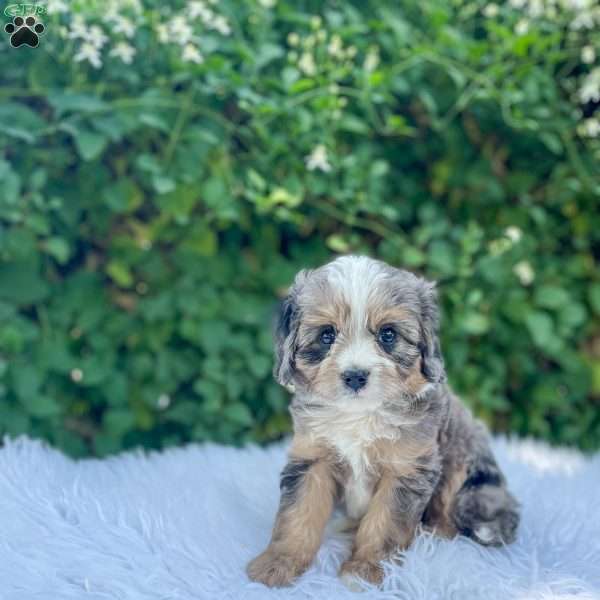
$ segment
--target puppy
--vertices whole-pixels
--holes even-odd
[[[295,429],[288,462],[281,474],[281,498],[269,547],[246,567],[250,578],[270,586],[287,586],[309,567],[320,545],[324,528],[336,505],[343,508],[356,529],[350,557],[343,563],[340,574],[348,585],[356,585],[356,577],[379,584],[384,576],[380,561],[409,546],[419,524],[445,537],[463,534],[484,545],[500,545],[514,540],[519,519],[518,504],[510,493],[490,449],[485,426],[475,420],[445,383],[445,372],[437,334],[439,318],[434,284],[367,257],[345,256],[313,271],[300,271],[283,305],[276,333],[276,362],[274,373],[277,381],[295,392],[290,408]]]

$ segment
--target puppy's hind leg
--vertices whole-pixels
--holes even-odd
[[[486,448],[481,450],[479,454],[475,456],[467,471],[467,478],[455,498],[452,516],[458,532],[473,539],[481,544],[489,546],[497,546],[510,543],[515,540],[519,519],[519,506],[517,502],[507,489],[506,482],[490,450]]]

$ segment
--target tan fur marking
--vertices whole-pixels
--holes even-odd
[[[384,324],[411,320],[411,313],[402,306],[383,306],[383,307],[370,308],[368,315],[368,326],[372,331],[376,331]]]
[[[350,313],[350,308],[346,302],[340,299],[333,298],[331,299],[325,299],[312,307],[310,312],[305,315],[302,322],[302,326],[308,328],[317,327],[330,324],[335,325],[338,329],[348,320]]]
[[[397,548],[406,549],[414,537],[417,526],[420,520],[420,514],[412,518],[406,514],[406,519],[400,526],[395,511],[395,491],[399,477],[414,475],[416,471],[415,462],[419,457],[429,454],[434,446],[436,440],[401,440],[377,440],[369,450],[382,470],[381,476],[367,512],[360,522],[355,538],[351,557],[342,566],[340,575],[355,575],[374,583],[380,583],[383,577],[383,571],[379,563]]]
[[[434,530],[438,535],[449,538],[455,537],[458,533],[451,517],[454,501],[457,493],[463,485],[467,476],[466,465],[456,465],[454,470],[446,474],[432,498],[427,510],[427,527]]]
[[[422,373],[421,364],[422,360],[419,359],[412,368],[409,375],[404,381],[404,385],[409,394],[418,395],[428,383]]]
[[[369,449],[369,453],[374,463],[381,465],[388,470],[391,470],[397,476],[403,476],[408,475],[414,472],[415,462],[418,458],[430,454],[435,447],[435,439],[423,439],[408,436],[397,439],[377,439]]]
[[[263,553],[248,564],[247,572],[251,579],[276,587],[288,585],[308,568],[320,545],[325,526],[332,512],[336,493],[336,485],[331,466],[324,458],[322,449],[309,443],[308,438],[301,438],[294,441],[291,454],[294,459],[317,460],[308,469],[300,484],[292,504],[282,504],[277,515],[269,546]]]

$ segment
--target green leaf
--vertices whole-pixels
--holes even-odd
[[[553,154],[560,155],[563,153],[563,146],[562,142],[560,138],[557,134],[547,131],[543,131],[545,132],[540,132],[539,137],[543,143]]]
[[[547,313],[541,312],[531,312],[526,316],[525,323],[536,346],[542,349],[545,349],[552,344],[554,333],[554,328],[552,319]]]
[[[117,260],[111,260],[106,267],[106,272],[119,286],[127,288],[133,284],[133,276],[127,265]]]
[[[46,418],[56,416],[62,413],[61,408],[57,401],[48,395],[36,395],[34,396],[29,396],[23,399],[22,402],[29,414],[34,417],[41,418]]]
[[[69,246],[67,242],[64,238],[57,237],[53,237],[46,240],[45,244],[45,248],[47,252],[51,255],[61,264],[65,264],[69,258],[70,252]]]
[[[594,283],[590,285],[588,290],[588,294],[591,307],[597,315],[600,315],[600,283]]]
[[[480,335],[488,331],[490,326],[489,320],[487,316],[479,313],[469,312],[460,321],[461,327],[467,334]]]
[[[334,252],[341,253],[345,253],[349,251],[350,247],[348,242],[342,235],[338,234],[332,234],[328,236],[326,242],[328,247],[332,249]]]
[[[46,123],[39,115],[24,104],[18,104],[10,102],[3,102],[0,106],[0,131],[9,136],[23,141],[29,143],[33,143],[39,136],[46,125]]]
[[[153,186],[157,193],[161,194],[165,194],[173,191],[176,187],[176,182],[172,178],[160,175],[155,175],[152,179]]]
[[[131,179],[122,179],[117,182],[105,188],[102,193],[102,197],[111,210],[116,213],[122,213],[131,212],[139,207],[143,200],[143,196],[141,191]]]
[[[93,113],[103,111],[108,109],[110,106],[96,95],[65,91],[57,91],[48,94],[48,100],[59,116],[67,112]]]
[[[224,408],[223,413],[224,418],[243,426],[251,425],[253,421],[253,418],[251,413],[247,406],[239,402],[227,406]]]
[[[109,409],[104,415],[102,422],[104,426],[111,436],[121,436],[134,427],[135,423],[135,418],[133,414],[130,410],[120,409]]]
[[[108,141],[105,136],[89,129],[76,129],[73,134],[73,135],[77,149],[81,157],[86,161],[90,161],[100,156],[107,146]]]
[[[535,290],[535,301],[538,306],[545,308],[555,309],[564,306],[569,303],[570,297],[567,291],[560,287],[547,285],[548,286],[541,286]]]
[[[21,262],[0,263],[0,299],[15,303],[16,304],[22,306],[30,305],[39,302],[48,296],[50,289],[46,281],[42,279],[39,267],[35,261],[25,261]]]
[[[262,378],[267,376],[271,370],[271,365],[272,363],[271,358],[264,355],[258,354],[253,354],[248,357],[248,365],[251,372],[254,376],[258,378]]]

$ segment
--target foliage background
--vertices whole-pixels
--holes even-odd
[[[0,99],[0,432],[41,436],[74,455],[103,454],[134,446],[159,447],[195,439],[237,443],[274,440],[289,430],[286,393],[271,380],[272,349],[269,324],[274,306],[298,268],[322,263],[336,253],[368,253],[438,280],[443,312],[442,338],[451,384],[494,429],[592,448],[600,447],[600,141],[597,107],[600,99],[599,12],[591,3],[512,0],[500,5],[460,0],[297,2],[281,0],[164,3],[152,0],[73,1],[49,0],[45,35],[38,49],[2,47]]]

